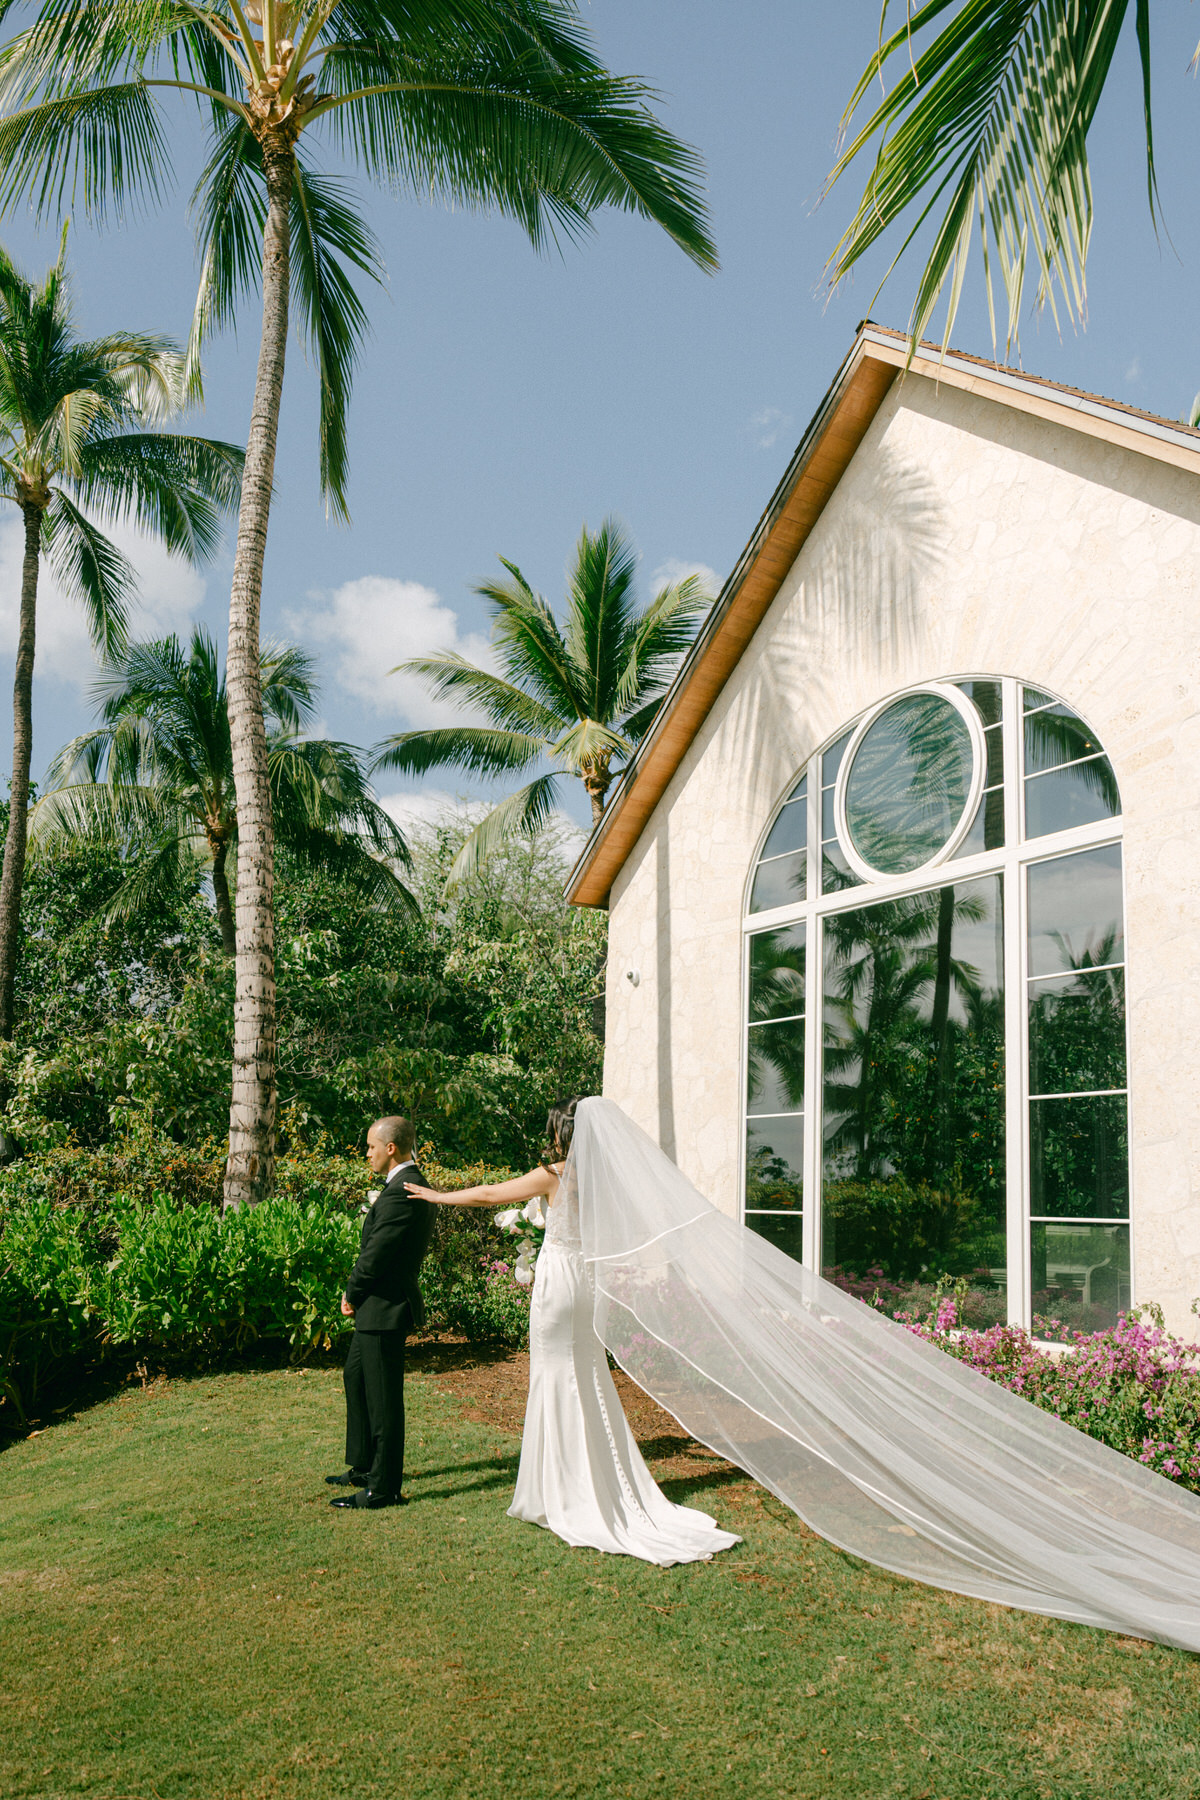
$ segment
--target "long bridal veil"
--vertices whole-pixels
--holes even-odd
[[[972,1371],[809,1271],[713,1207],[644,1133],[610,1101],[590,1098],[578,1107],[567,1182],[577,1192],[584,1255],[595,1277],[595,1330],[622,1367],[694,1436],[745,1470],[828,1541],[901,1575],[982,1599],[1200,1651],[1200,1500]]]

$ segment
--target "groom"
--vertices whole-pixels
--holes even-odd
[[[405,1503],[401,1492],[404,1450],[404,1359],[406,1334],[424,1324],[425,1310],[417,1278],[432,1232],[432,1209],[427,1201],[407,1193],[405,1182],[426,1183],[413,1158],[414,1128],[409,1120],[394,1115],[377,1121],[368,1132],[368,1163],[383,1184],[363,1222],[359,1257],[348,1279],[341,1303],[342,1314],[355,1318],[354,1333],[344,1372],[347,1415],[346,1473],[326,1477],[329,1483],[349,1490],[330,1501],[334,1507],[375,1509]]]

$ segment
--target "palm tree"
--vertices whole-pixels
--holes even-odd
[[[495,674],[451,653],[415,659],[392,671],[425,676],[437,698],[453,696],[488,716],[491,726],[460,726],[400,733],[384,741],[372,768],[419,774],[451,765],[488,778],[527,770],[545,758],[559,765],[561,773],[543,773],[493,808],[468,837],[450,869],[450,885],[470,875],[515,831],[535,832],[558,803],[563,771],[582,780],[591,802],[593,827],[602,817],[607,790],[652,723],[679,659],[689,646],[710,599],[696,575],[665,586],[639,611],[632,596],[637,554],[617,523],[609,518],[593,536],[584,526],[569,573],[565,624],[561,630],[547,601],[533,590],[517,565],[500,558],[512,580],[481,584],[476,591],[489,602],[493,615],[492,636],[503,673]]]
[[[226,690],[213,640],[198,627],[186,649],[176,637],[133,645],[95,686],[103,723],[64,746],[50,767],[51,786],[32,811],[33,849],[45,854],[63,839],[117,841],[130,862],[130,872],[104,909],[109,918],[127,918],[161,895],[177,890],[202,865],[210,875],[224,951],[232,958],[237,948],[230,892],[230,858],[236,856],[238,828]],[[303,651],[286,646],[263,651],[260,684],[268,727],[268,754],[277,840],[312,866],[334,867],[358,886],[368,903],[415,910],[413,897],[388,864],[411,860],[401,834],[371,796],[358,753],[349,745],[299,736],[315,707],[312,661]]]
[[[128,603],[137,589],[135,570],[95,522],[130,518],[162,539],[169,549],[196,561],[212,551],[219,539],[220,513],[237,502],[243,458],[239,448],[197,437],[148,431],[145,424],[180,408],[184,397],[184,357],[164,338],[124,332],[89,341],[74,336],[65,266],[66,232],[58,260],[39,286],[29,281],[0,249],[0,495],[20,508],[24,522],[24,553],[13,707],[13,756],[9,818],[0,883],[0,1037],[12,1035],[14,978],[26,850],[38,582],[43,553],[60,587],[82,604],[97,653],[109,657],[124,646]]]
[[[978,220],[993,337],[996,333],[993,279],[997,270],[1007,302],[1009,345],[1016,337],[1030,260],[1037,272],[1037,299],[1076,318],[1082,311],[1093,205],[1086,142],[1127,20],[1132,17],[1140,66],[1150,207],[1155,215],[1156,189],[1150,98],[1150,0],[975,0],[958,8],[935,37],[922,43],[923,32],[946,16],[947,0],[907,8],[898,29],[885,36],[889,0],[883,0],[879,43],[842,117],[845,136],[862,100],[891,66],[900,69],[899,78],[847,144],[829,179],[830,187],[876,138],[874,160],[858,209],[830,260],[834,281],[844,276],[903,213],[917,213],[894,262],[931,217],[937,226],[909,320],[913,348],[924,333],[938,297],[949,284],[945,338],[948,342],[960,297],[968,256]]]
[[[632,210],[660,224],[702,268],[716,266],[696,187],[698,159],[656,121],[637,82],[611,76],[593,55],[571,0],[129,0],[39,0],[33,24],[0,50],[0,207],[28,198],[39,210],[53,209],[76,182],[94,213],[163,186],[170,159],[158,93],[191,94],[211,122],[212,152],[195,191],[203,272],[192,341],[231,318],[243,293],[262,279],[262,331],[230,601],[228,680],[243,857],[238,892],[238,969],[227,1198],[253,1202],[272,1186],[275,1093],[272,821],[266,739],[259,684],[259,609],[291,297],[299,308],[321,376],[320,455],[323,486],[334,511],[345,512],[347,394],[366,319],[349,271],[379,275],[374,236],[339,183],[317,173],[302,143],[321,133],[376,182],[513,217],[538,246],[556,230],[578,236],[602,205]],[[0,21],[15,11],[14,0],[0,0]]]

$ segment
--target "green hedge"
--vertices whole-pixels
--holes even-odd
[[[160,1152],[51,1153],[0,1172],[0,1423],[19,1429],[48,1390],[64,1393],[106,1364],[151,1359],[162,1364],[212,1366],[272,1345],[296,1359],[335,1348],[351,1329],[339,1306],[344,1281],[355,1259],[368,1177],[362,1160],[314,1153],[280,1160],[276,1197],[256,1208],[221,1215],[218,1159],[167,1146]],[[527,1337],[529,1296],[510,1277],[490,1212],[437,1210],[433,1243],[422,1276],[431,1330],[459,1330],[474,1340],[520,1345]],[[429,1181],[441,1188],[505,1179],[512,1171],[483,1166],[450,1170],[425,1157]]]

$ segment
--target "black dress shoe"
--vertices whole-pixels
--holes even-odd
[[[407,1498],[401,1495],[390,1495],[371,1491],[363,1487],[352,1494],[338,1495],[331,1499],[330,1505],[336,1508],[376,1509],[407,1504]]]
[[[367,1487],[369,1478],[367,1474],[352,1469],[342,1473],[332,1474],[325,1477],[326,1483],[330,1485],[363,1488]]]

